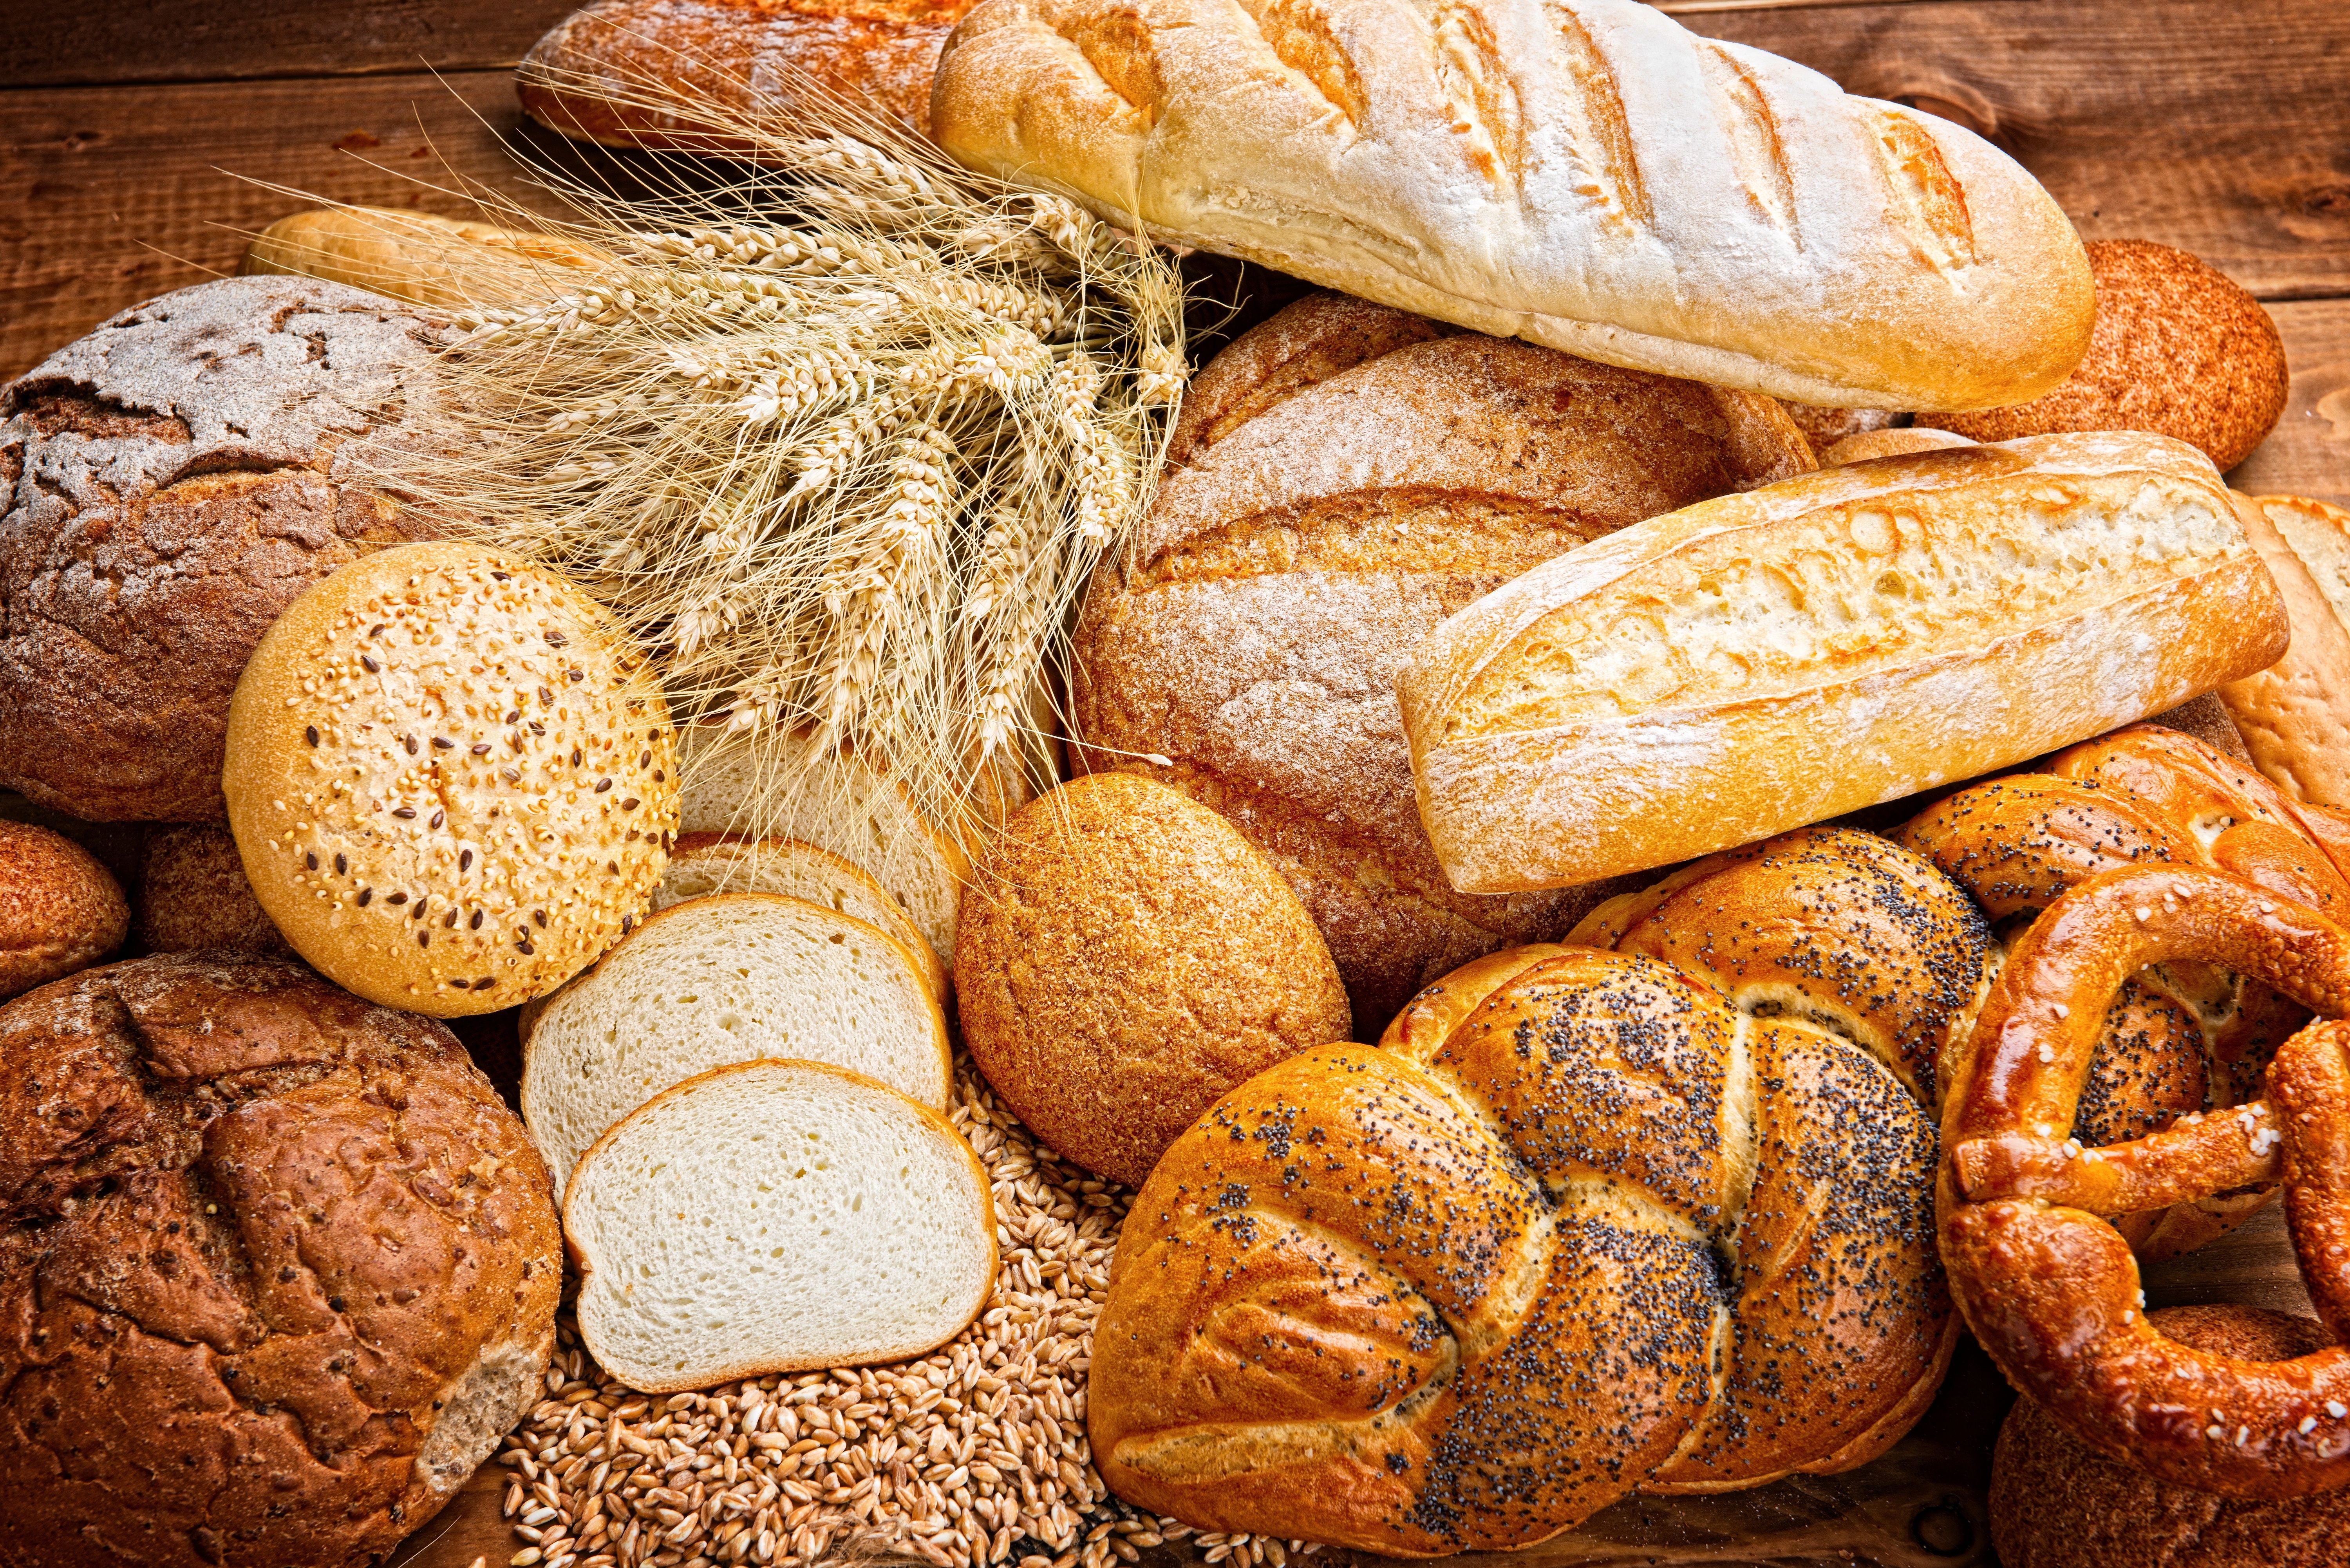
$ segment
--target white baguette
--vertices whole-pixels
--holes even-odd
[[[672,845],[660,886],[653,891],[652,907],[656,912],[691,898],[723,893],[770,893],[816,903],[877,928],[909,950],[935,997],[944,1002],[950,978],[945,965],[899,902],[872,876],[842,857],[810,844],[785,838],[752,839],[736,835],[689,831]]]
[[[719,1068],[671,1088],[608,1131],[582,1158],[562,1208],[566,1238],[579,1271],[577,1325],[598,1364],[639,1390],[660,1394],[770,1373],[903,1360],[954,1337],[985,1304],[997,1268],[994,1212],[983,1167],[945,1116],[856,1073],[805,1062],[758,1062]]]
[[[520,1102],[525,1122],[560,1192],[581,1152],[617,1120],[673,1085],[716,1066],[760,1058],[811,1059],[858,1071],[935,1109],[944,1110],[951,1086],[951,1061],[942,1012],[909,951],[874,927],[804,900],[749,892],[691,899],[650,918],[537,1012],[525,1041]]]
[[[2050,435],[1830,469],[1653,518],[1547,562],[1461,610],[1420,643],[1399,686],[1420,809],[1439,857],[1456,888],[1483,893],[1571,885],[1669,864],[2011,764],[2154,713],[2271,663],[2286,649],[2284,608],[2210,462],[2188,445],[2154,435]]]
[[[933,135],[967,166],[1063,192],[1118,225],[1247,259],[1361,296],[1492,334],[1521,337],[1591,359],[1833,407],[1974,408],[2025,401],[2058,386],[2087,349],[2095,309],[2084,248],[2062,212],[2026,171],[1980,137],[1912,109],[1846,95],[1829,78],[1760,50],[1700,37],[1636,0],[1473,0],[1426,6],[1379,0],[983,0],[948,39],[932,94]]]

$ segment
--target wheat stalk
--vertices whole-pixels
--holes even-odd
[[[1019,743],[1066,645],[1071,608],[1094,563],[1129,531],[1146,501],[1168,414],[1185,384],[1180,277],[1168,253],[1111,229],[1069,201],[975,176],[844,109],[779,125],[649,82],[618,95],[749,150],[752,163],[727,186],[628,200],[548,174],[577,216],[557,225],[509,207],[497,218],[550,232],[610,258],[596,271],[504,272],[457,311],[448,359],[464,437],[395,476],[474,518],[494,540],[575,576],[656,650],[679,716],[775,743],[778,758],[882,757],[937,825],[970,838],[992,823],[1003,766],[1035,753]]]

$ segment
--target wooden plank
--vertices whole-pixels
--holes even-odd
[[[104,0],[96,5],[11,5],[5,7],[10,47],[0,70],[0,87],[213,80],[363,72],[412,72],[426,65],[445,71],[510,67],[552,26],[573,8],[574,0],[505,0],[492,5],[471,0],[364,0],[342,6],[303,0],[265,0],[256,4],[196,4],[190,0]]]
[[[2276,430],[2230,477],[2232,483],[2250,493],[2297,493],[2350,507],[2350,299],[2281,303],[2269,306],[2285,343],[2292,377],[2290,402]]]
[[[1695,30],[1771,50],[1822,70],[1856,93],[1914,103],[1990,136],[2040,177],[2087,237],[2147,237],[2194,250],[2269,300],[2350,294],[2350,6],[2333,0],[2064,0],[2058,4],[1898,4],[1691,15],[1681,19]]]

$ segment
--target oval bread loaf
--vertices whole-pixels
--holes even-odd
[[[1453,885],[1474,892],[1570,885],[1664,864],[2005,766],[2129,722],[2270,664],[2286,649],[2286,624],[2274,583],[2248,542],[2218,474],[2195,449],[2155,435],[2043,436],[1840,467],[1649,520],[1533,570],[1453,617],[1419,645],[1399,687],[1424,823]]]
[[[87,849],[48,828],[0,819],[0,1002],[92,964],[121,945],[129,929],[129,908],[115,877]]]
[[[808,901],[761,893],[731,893],[687,900],[654,916],[536,1012],[527,1034],[520,1100],[522,1113],[559,1185],[567,1180],[581,1152],[616,1121],[671,1085],[719,1065],[759,1058],[803,1058],[853,1069],[941,1112],[951,1089],[951,1061],[943,1016],[911,952],[871,926]]]
[[[387,550],[347,566],[304,595],[272,627],[244,671],[231,706],[224,789],[241,857],[255,897],[289,943],[321,973],[369,999],[446,1017],[507,1008],[555,989],[627,932],[659,882],[676,818],[676,740],[650,661],[600,607],[556,576],[482,545],[445,543]]]
[[[320,278],[411,303],[443,309],[505,302],[519,296],[559,294],[581,282],[576,275],[608,265],[610,254],[551,234],[415,212],[363,206],[307,210],[276,221],[253,240],[239,267],[245,275],[286,274]]]
[[[658,1394],[773,1373],[905,1360],[956,1336],[984,1306],[997,1273],[995,1214],[984,1168],[946,1116],[857,1073],[806,1061],[760,1061],[717,1068],[671,1088],[611,1127],[582,1158],[564,1200],[564,1231],[581,1276],[577,1308],[581,1335],[598,1364],[636,1388]]]

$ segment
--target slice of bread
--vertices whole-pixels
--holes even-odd
[[[752,892],[692,899],[653,916],[540,1010],[526,1038],[520,1100],[525,1119],[561,1191],[581,1153],[613,1123],[673,1085],[716,1066],[764,1058],[798,1058],[853,1068],[939,1111],[950,1103],[951,1063],[943,1016],[913,954],[873,926],[804,900]]]
[[[739,835],[703,832],[682,834],[672,847],[662,883],[651,898],[655,912],[696,897],[735,892],[772,893],[817,903],[877,928],[909,948],[935,995],[943,1002],[950,979],[944,963],[902,908],[872,876],[840,856],[806,842],[784,838],[752,839]]]
[[[583,1156],[566,1198],[563,1227],[581,1279],[577,1303],[579,1329],[598,1363],[639,1391],[665,1393],[772,1373],[900,1360],[927,1351],[958,1334],[986,1304],[996,1272],[995,1220],[986,1172],[946,1116],[857,1073],[802,1061],[764,1061],[715,1069],[672,1087],[615,1125]]]
[[[687,729],[681,737],[681,831],[761,833],[810,843],[841,856],[874,877],[897,900],[936,952],[951,966],[954,925],[969,863],[955,843],[923,815],[899,780],[845,745],[832,757],[822,756],[806,733],[762,738],[757,743],[704,728]]]

